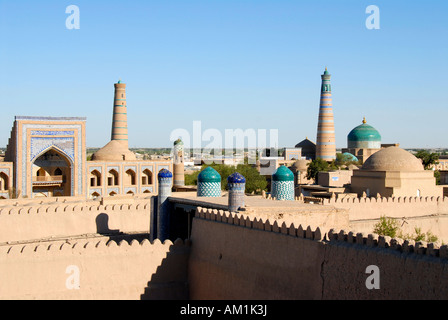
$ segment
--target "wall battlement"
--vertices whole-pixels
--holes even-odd
[[[107,211],[118,212],[122,212],[126,213],[126,211],[130,212],[141,211],[145,211],[150,209],[150,202],[145,203],[131,204],[109,204],[105,205],[91,204],[58,204],[22,206],[12,207],[8,207],[0,208],[0,216],[5,215],[14,215],[50,213],[61,213],[84,212],[100,212]]]
[[[407,240],[374,234],[357,233],[349,232],[343,230],[336,232],[333,228],[327,234],[329,242],[341,242],[354,245],[360,245],[372,248],[380,248],[394,250],[401,253],[410,254],[414,253],[420,255],[424,255],[434,257],[438,257],[444,259],[448,259],[448,246],[446,245],[439,246],[434,243],[430,243],[423,241],[419,241]]]
[[[94,238],[39,243],[0,246],[0,284],[0,299],[28,299],[109,300],[170,299],[179,298],[188,299],[187,272],[187,264],[190,248],[190,241],[178,239],[173,242],[168,240],[164,242],[144,240],[114,241],[104,237],[100,239]],[[73,287],[77,282],[79,287]]]
[[[323,239],[321,229],[318,227],[313,231],[309,225],[305,230],[300,224],[297,228],[293,223],[288,227],[285,222],[280,223],[276,220],[271,221],[268,219],[264,221],[261,218],[252,220],[243,214],[227,212],[228,211],[198,207],[196,211],[196,217],[202,219],[226,223],[252,229],[254,229],[278,233],[311,240],[320,241]]]
[[[118,204],[114,203],[102,204],[97,201],[59,202],[37,204],[27,203],[0,207],[0,243],[13,242],[35,241],[52,237],[70,237],[88,234],[133,233],[150,233],[151,211],[151,199],[140,199],[130,204]]]
[[[330,229],[326,234],[318,227],[313,231],[310,226],[304,228],[300,224],[297,228],[293,223],[287,226],[285,222],[256,219],[252,220],[247,216],[237,213],[232,213],[222,210],[210,209],[198,207],[196,217],[207,220],[221,222],[247,228],[279,233],[295,237],[328,243],[343,242],[347,244],[358,245],[364,246],[370,248],[378,248],[395,250],[401,253],[410,254],[415,253],[415,254],[448,259],[448,245],[437,246],[437,244],[420,241],[407,240],[374,234],[358,233],[342,230],[338,232],[334,229]]]
[[[430,196],[426,197],[365,197],[355,198],[350,197],[338,198],[324,199],[323,202],[324,205],[350,204],[362,204],[369,203],[367,204],[376,203],[431,203],[429,202],[436,203],[444,203],[448,204],[448,197],[441,197]]]
[[[19,256],[31,256],[36,257],[40,255],[55,255],[63,253],[68,254],[83,254],[88,251],[95,251],[98,253],[106,253],[111,250],[117,251],[136,250],[141,250],[143,255],[147,251],[160,250],[158,249],[168,248],[171,246],[189,246],[191,245],[190,241],[186,240],[185,241],[179,238],[173,242],[170,240],[166,240],[162,243],[158,238],[151,242],[147,239],[140,241],[135,239],[130,242],[123,240],[119,241],[106,239],[91,239],[81,239],[51,242],[43,244],[34,243],[28,244],[20,244],[0,246],[0,257],[6,257],[13,258]]]
[[[348,232],[344,230],[337,232],[333,229],[324,232],[318,228],[288,226],[282,221],[261,221],[257,219],[250,220],[242,214],[199,208],[193,222],[192,237],[192,247],[189,263],[189,275],[190,297],[194,299],[267,299],[286,300],[315,299],[345,300],[432,299],[448,299],[448,279],[445,275],[448,264],[447,246],[438,247],[431,243],[408,241],[370,234]],[[371,273],[367,272],[373,265],[376,269],[378,289],[372,289],[367,286]]]

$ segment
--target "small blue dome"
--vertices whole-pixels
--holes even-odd
[[[168,170],[164,168],[159,171],[158,176],[160,178],[171,178],[173,177],[172,173]]]
[[[227,182],[230,183],[245,183],[246,181],[245,177],[239,173],[237,172],[235,172],[227,178]]]

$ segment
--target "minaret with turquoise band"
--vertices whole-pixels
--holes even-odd
[[[112,127],[111,140],[117,140],[121,142],[128,149],[128,136],[127,115],[126,92],[126,85],[119,80],[118,83],[114,84],[115,88],[114,104],[113,113],[113,120]]]
[[[321,77],[322,79],[320,103],[318,122],[316,145],[316,158],[321,158],[322,160],[329,161],[336,159],[336,151],[335,134],[334,117],[332,104],[331,87],[330,81],[331,77],[326,67],[325,72]]]

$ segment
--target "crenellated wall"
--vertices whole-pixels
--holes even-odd
[[[99,300],[106,299],[110,300],[167,299],[188,299],[187,272],[187,263],[191,244],[178,239],[173,243],[168,240],[162,244],[158,239],[151,243],[147,239],[140,242],[134,240],[129,243],[124,240],[118,243],[112,240],[91,238],[84,240],[69,240],[61,242],[7,246],[0,246],[0,299],[92,299]]]
[[[440,242],[448,242],[448,198],[436,197],[395,197],[391,198],[383,197],[376,198],[371,196],[370,198],[353,198],[331,199],[325,199],[323,204],[347,210],[350,222],[350,229],[359,232],[373,232],[375,224],[379,221],[380,217],[384,216],[397,219],[403,232],[409,234],[413,234],[415,226],[421,228],[422,232],[429,231],[438,237]]]
[[[131,233],[149,233],[150,227],[151,199],[141,199],[129,204],[108,204],[102,205],[95,201],[61,202],[34,204],[13,205],[0,207],[0,243],[35,240],[39,239],[64,237],[87,234]],[[11,203],[13,200],[4,200]]]
[[[164,241],[111,240],[107,237],[67,238],[63,241],[44,241],[30,243],[0,245],[0,299],[182,299],[205,300],[221,299],[272,300],[313,299],[448,299],[448,245],[438,246],[432,243],[407,241],[371,234],[329,230],[298,225],[280,220],[272,220],[214,209],[198,208],[192,223],[191,240]],[[49,206],[43,206],[35,212],[0,212],[0,216],[49,215],[54,218],[60,215],[86,214],[103,211],[86,205],[79,212],[71,207],[58,206],[58,210],[47,212]],[[131,211],[138,210],[132,204],[104,206],[104,210],[125,216]],[[372,265],[378,269],[377,279],[378,289],[367,288]]]
[[[374,235],[348,233],[344,231],[336,233],[332,230],[325,233],[318,228],[314,230],[275,221],[251,219],[243,215],[208,209],[198,208],[192,231],[192,247],[189,265],[189,275],[190,297],[194,299],[448,299],[448,279],[446,272],[448,265],[448,251],[447,246],[438,247],[433,244],[416,243]],[[366,281],[370,274],[366,273],[367,268],[373,265],[379,268],[379,289],[367,289]]]

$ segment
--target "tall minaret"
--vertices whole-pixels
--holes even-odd
[[[119,80],[118,83],[114,84],[115,88],[114,106],[111,140],[117,140],[121,142],[128,149],[128,137],[127,116],[126,93],[126,85]]]
[[[335,131],[334,122],[334,117],[332,105],[330,75],[326,67],[324,74],[321,76],[322,80],[320,104],[317,133],[316,146],[316,158],[321,158],[322,160],[331,161],[336,159]]]
[[[176,186],[184,186],[185,184],[184,161],[184,144],[180,138],[174,142],[173,155],[173,185]]]

